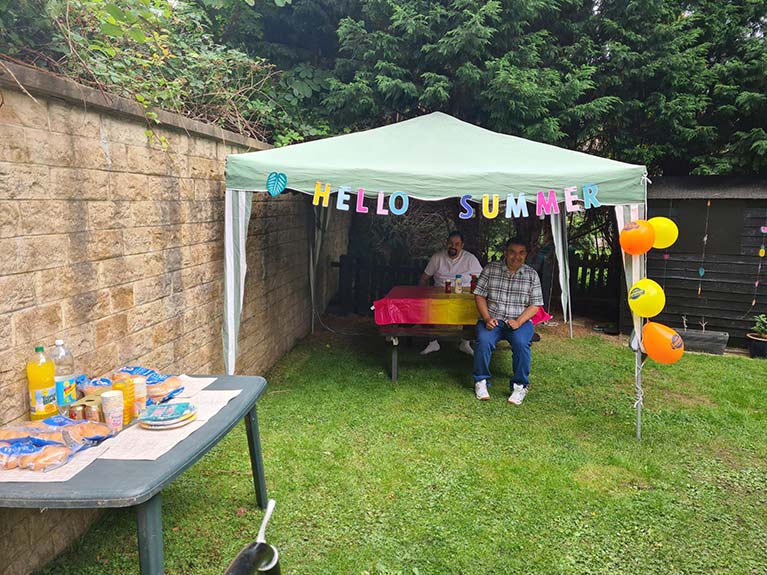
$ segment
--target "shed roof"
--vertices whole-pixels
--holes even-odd
[[[663,177],[653,178],[653,184],[648,187],[648,200],[675,199],[767,199],[767,178],[762,177],[732,176],[686,176],[684,177]]]

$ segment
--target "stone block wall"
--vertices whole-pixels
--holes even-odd
[[[227,154],[266,148],[262,143],[165,113],[157,133],[167,138],[167,148],[147,140],[141,109],[117,97],[106,103],[100,93],[26,68],[13,67],[14,73],[35,99],[22,92],[7,75],[0,74],[0,425],[27,418],[28,404],[24,366],[36,343],[50,347],[61,336],[74,354],[78,368],[93,377],[125,364],[138,364],[173,373],[223,373],[221,338],[223,303],[224,162]],[[277,198],[255,197],[249,237],[249,265],[237,373],[261,374],[308,331],[311,317],[307,277],[309,197],[285,194]],[[0,575],[26,574],[48,561],[87,529],[96,512],[55,510],[0,510]],[[346,250],[348,219],[339,217],[329,231],[323,266]],[[335,289],[333,274],[322,270],[322,308]],[[44,533],[51,534],[44,553],[30,544]]]

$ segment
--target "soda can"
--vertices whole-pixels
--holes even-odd
[[[452,289],[451,286],[451,282],[450,280],[446,280],[445,283],[445,293],[451,293]]]
[[[68,415],[70,419],[75,420],[82,420],[86,419],[85,414],[85,406],[81,404],[79,405],[70,405]]]

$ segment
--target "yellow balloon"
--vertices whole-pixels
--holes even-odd
[[[658,249],[663,249],[672,245],[676,242],[679,233],[677,225],[671,219],[664,217],[655,217],[648,220],[648,223],[652,226],[655,231],[655,239],[652,247]]]
[[[634,313],[641,317],[649,318],[658,315],[663,309],[665,305],[665,294],[661,286],[656,282],[647,278],[643,278],[635,283],[628,292],[628,302],[629,306]]]

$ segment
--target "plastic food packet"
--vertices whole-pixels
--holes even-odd
[[[106,377],[90,379],[79,383],[76,382],[77,391],[83,395],[96,395],[112,388],[113,383],[111,379]]]
[[[43,419],[42,421],[24,422],[10,425],[0,429],[0,441],[14,443],[33,440],[35,444],[42,446],[52,444],[66,444],[66,439],[60,427],[47,425]]]
[[[12,469],[18,466],[17,457],[13,456],[10,450],[6,449],[12,445],[8,442],[0,441],[0,469]]]
[[[147,401],[146,405],[153,405],[166,402],[180,394],[184,389],[179,377],[174,375],[162,374],[153,369],[137,366],[125,366],[118,371],[132,376],[134,380],[138,377],[146,378]]]
[[[41,421],[29,422],[13,425],[0,429],[0,436],[5,437],[0,442],[0,469],[24,468],[39,471],[47,471],[65,464],[77,452],[97,444],[112,434],[108,426],[103,423],[88,421],[77,421],[61,416],[55,416]]]
[[[11,444],[27,442],[40,447],[48,445],[64,445],[77,450],[94,445],[111,435],[109,428],[105,424],[88,421],[77,421],[61,416],[54,416],[44,420],[14,424],[0,429],[0,441]]]
[[[89,421],[77,421],[66,429],[67,433],[76,441],[84,446],[91,446],[99,443],[105,439],[113,435],[112,431],[106,423]]]
[[[35,445],[30,439],[0,446],[0,467],[7,469],[19,468],[40,471],[47,471],[66,464],[75,452],[72,448],[61,444]]]

